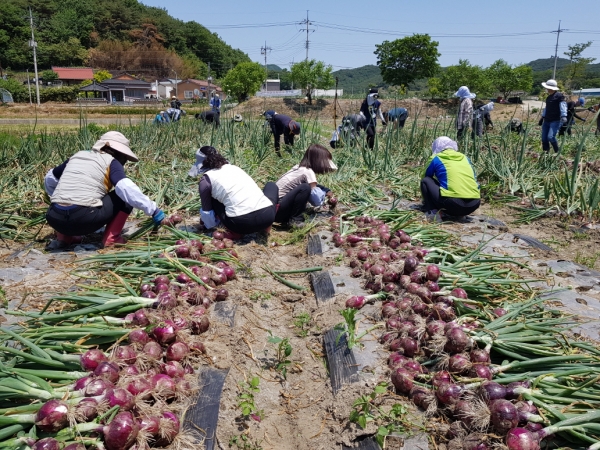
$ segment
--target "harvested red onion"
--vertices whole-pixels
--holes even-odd
[[[497,317],[501,317],[507,314],[507,311],[503,308],[498,307],[493,310],[494,315]]]
[[[73,386],[73,390],[81,390],[85,388],[93,379],[91,377],[87,376],[76,380],[76,381]]]
[[[94,374],[97,378],[106,380],[114,384],[119,378],[119,368],[116,364],[110,363],[105,361],[100,363],[94,371]]]
[[[136,362],[137,354],[133,347],[129,346],[117,346],[114,352],[115,359],[119,362],[128,365],[134,364]]]
[[[510,401],[503,399],[499,399],[491,402],[489,406],[491,415],[490,420],[492,426],[498,433],[505,434],[511,429],[516,427],[518,425],[519,415],[516,407]]]
[[[471,362],[466,354],[458,353],[450,356],[448,363],[448,368],[449,372],[457,374],[462,374],[468,371],[471,367]]]
[[[150,338],[146,331],[142,329],[135,329],[130,332],[128,336],[128,340],[131,344],[135,344],[144,345],[150,340]]]
[[[469,376],[476,378],[481,378],[489,380],[493,379],[493,373],[489,366],[485,364],[480,363],[478,364],[474,364],[469,372]]]
[[[468,299],[467,294],[465,290],[461,288],[455,288],[451,291],[451,295],[457,298],[462,299]]]
[[[509,430],[506,436],[505,441],[507,446],[509,450],[540,450],[539,440],[537,435],[524,428],[514,428]]]
[[[162,284],[166,284],[166,285],[170,284],[170,280],[168,276],[166,275],[159,275],[155,277],[154,281],[153,281],[155,285]]]
[[[169,411],[164,411],[160,420],[160,438],[156,440],[156,445],[160,447],[166,447],[173,442],[180,430],[180,424],[179,420],[176,415]]]
[[[53,438],[44,438],[35,442],[31,447],[32,450],[60,450],[61,446],[57,440]]]
[[[403,393],[408,394],[413,387],[414,376],[411,372],[406,369],[402,368],[398,368],[393,371],[391,378],[392,383],[397,390]]]
[[[137,310],[134,314],[134,321],[133,323],[138,326],[144,327],[148,325],[150,323],[146,313],[146,309],[139,309],[141,310]]]
[[[59,400],[54,399],[46,402],[37,412],[35,416],[35,423],[36,427],[45,432],[50,432],[54,433],[68,426],[68,408],[67,404]]]
[[[166,350],[165,355],[167,361],[180,361],[184,359],[189,352],[189,347],[185,343],[181,342],[176,342],[169,345]]]
[[[485,381],[479,386],[478,391],[479,395],[487,402],[500,399],[504,399],[506,396],[506,388],[498,383],[491,381]]]
[[[176,384],[172,378],[167,375],[163,374],[157,374],[152,376],[150,381],[154,386],[154,391],[159,395],[166,398],[170,398],[174,396],[176,388]]]
[[[177,361],[171,360],[166,363],[161,365],[161,373],[165,374],[174,379],[181,378],[185,375],[185,370],[181,363]]]
[[[369,257],[370,256],[369,252],[365,249],[363,248],[358,251],[356,256],[359,260],[364,261],[366,261]]]
[[[441,382],[436,391],[436,396],[439,401],[444,404],[447,405],[456,403],[459,399],[462,392],[462,387],[458,385],[448,382]]]
[[[407,256],[404,261],[404,273],[406,274],[410,274],[417,269],[417,268],[419,264],[418,259],[413,256]]]
[[[142,351],[146,355],[153,359],[157,360],[162,358],[163,350],[162,352],[162,347],[158,343],[154,341],[151,341],[146,344],[145,345]]]
[[[177,298],[173,293],[169,292],[161,292],[157,297],[158,307],[164,309],[171,309],[177,306]]]
[[[158,325],[152,330],[152,334],[156,340],[160,345],[166,345],[171,343],[175,340],[176,336],[176,331],[174,326],[172,322],[166,319],[162,324]]]
[[[449,372],[445,371],[439,371],[434,373],[431,380],[434,387],[438,387],[443,383],[449,383],[453,380]]]
[[[381,265],[377,264],[374,264],[370,269],[370,273],[375,276],[380,275],[382,275],[385,271],[385,267]]]
[[[103,395],[107,389],[111,388],[115,385],[109,381],[104,379],[99,378],[91,381],[85,388],[84,392],[86,397],[93,397]]]
[[[81,399],[80,399],[75,407],[75,414],[78,421],[88,422],[94,419],[98,414],[98,404],[97,400],[93,398],[86,397]]]
[[[104,442],[107,450],[125,450],[130,448],[135,443],[139,430],[139,425],[130,412],[125,411],[123,412],[119,412],[108,425],[104,427]]]
[[[469,344],[469,339],[467,335],[458,327],[454,327],[446,333],[447,340],[446,344],[444,348],[446,352],[451,353],[459,353],[464,352],[467,348]]]
[[[366,297],[364,296],[353,296],[346,300],[346,307],[349,308],[360,309],[365,305],[366,301]]]
[[[81,366],[85,371],[92,371],[96,369],[98,365],[102,362],[108,361],[108,359],[104,353],[100,350],[96,349],[91,349],[82,354],[80,358]]]
[[[470,351],[470,358],[473,363],[490,363],[490,356],[488,352],[486,350],[478,348],[476,348]]]
[[[441,274],[440,270],[438,266],[434,264],[431,264],[427,266],[426,271],[426,276],[427,280],[434,281],[434,282],[438,280],[439,279]]]
[[[136,377],[127,384],[126,388],[128,392],[135,396],[140,396],[144,399],[149,397],[152,389],[153,389],[153,384],[145,377]],[[145,394],[146,395],[140,395]]]
[[[105,394],[105,398],[111,408],[115,406],[120,406],[119,410],[123,411],[127,411],[133,408],[135,403],[134,398],[128,390],[121,388],[108,389]]]

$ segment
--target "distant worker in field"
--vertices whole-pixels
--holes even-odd
[[[484,104],[480,103],[474,106],[473,114],[472,127],[472,138],[476,136],[480,137],[483,135],[484,127],[484,122],[486,114],[490,123],[491,123],[491,119],[490,114],[494,107],[494,102],[489,102],[488,104]]]
[[[377,115],[381,120],[382,124],[385,125],[386,123],[381,110],[381,103],[378,98],[379,98],[378,90],[371,88],[365,99],[361,104],[360,113],[363,118],[366,135],[367,144],[370,149],[374,148],[375,137],[376,133],[376,125]]]
[[[333,133],[330,142],[330,146],[334,149],[344,145],[354,146],[359,138],[361,129],[364,129],[364,125],[363,116],[359,114],[352,114],[343,117],[341,123]]]
[[[507,127],[508,130],[514,133],[520,134],[524,133],[523,125],[521,120],[517,118],[512,118]]]
[[[170,119],[168,115],[165,111],[161,111],[156,114],[154,121],[155,124],[160,124],[169,123],[170,121]]]
[[[559,151],[558,143],[556,136],[561,126],[567,124],[567,103],[564,95],[559,90],[556,80],[551,79],[540,84],[547,90],[548,95],[546,99],[546,105],[542,112],[542,116],[538,124],[542,126],[541,136],[542,144],[542,148],[544,152],[548,153],[551,145],[557,154]]]
[[[198,120],[202,120],[205,123],[211,123],[215,125],[215,127],[219,127],[220,125],[220,114],[217,113],[213,111],[203,111],[205,112],[195,114],[195,118]]]
[[[578,106],[584,106],[585,102],[585,98],[580,98],[576,101],[569,101],[566,103],[567,107],[567,123],[561,126],[558,135],[563,136],[566,132],[570,137],[572,134],[571,128],[577,118],[585,123],[586,119],[581,117],[576,113],[575,108]]]
[[[56,239],[62,247],[81,242],[83,235],[90,234],[106,225],[102,241],[105,247],[126,242],[120,233],[134,207],[152,218],[156,225],[160,225],[165,217],[164,212],[151,200],[147,197],[133,181],[126,177],[124,167],[127,161],[137,162],[138,158],[129,147],[129,141],[121,132],[111,131],[101,136],[91,149],[77,152],[63,163],[47,172],[44,181],[45,189],[50,198],[51,204],[46,213],[47,222],[56,232]]]
[[[283,135],[285,145],[294,146],[294,137],[300,134],[301,130],[300,124],[287,115],[279,114],[272,110],[267,110],[263,114],[269,125],[274,137],[274,142],[275,150],[278,156],[281,156],[280,147],[281,136]]]
[[[408,117],[408,110],[405,108],[398,107],[390,110],[384,113],[383,114],[385,121],[389,124],[393,123],[395,127],[399,128],[403,128]]]
[[[211,99],[209,103],[211,110],[212,111],[218,114],[220,114],[221,104],[222,103],[219,94],[215,94]]]
[[[472,99],[476,98],[476,94],[471,93],[467,86],[461,86],[453,96],[460,98],[460,103],[456,120],[457,138],[462,140],[470,126],[473,113],[473,103]]]
[[[436,139],[432,145],[432,155],[428,162],[420,184],[423,202],[423,208],[426,212],[428,218],[438,220],[441,216],[442,211],[447,215],[460,217],[468,215],[475,211],[480,205],[480,192],[474,169],[470,161],[464,154],[459,152],[457,142],[445,136]]]
[[[596,118],[596,129],[595,134],[596,136],[600,136],[600,114],[599,112],[600,108],[600,104],[598,104],[588,108],[588,111],[597,113]]]
[[[333,161],[330,151],[318,144],[312,144],[306,151],[301,161],[282,176],[276,183],[279,189],[279,203],[274,221],[283,224],[301,226],[304,220],[302,214],[306,209],[308,203],[316,207],[322,206],[325,201],[333,197],[333,191],[317,183],[316,174],[323,174],[335,171],[337,167]]]

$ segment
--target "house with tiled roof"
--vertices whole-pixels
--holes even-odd
[[[65,67],[58,67],[52,66],[52,70],[57,74],[58,78],[62,83],[64,85],[76,85],[81,83],[86,80],[92,80],[94,74],[92,68],[86,67],[81,68]]]
[[[176,84],[176,91],[179,99],[190,99],[209,98],[212,92],[220,95],[224,100],[222,88],[205,80],[185,79]]]

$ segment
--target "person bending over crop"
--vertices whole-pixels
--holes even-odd
[[[538,124],[542,126],[541,137],[543,151],[548,154],[551,144],[556,154],[559,152],[558,142],[556,136],[561,126],[567,124],[567,106],[565,96],[559,90],[556,80],[551,79],[541,85],[546,88],[548,95],[546,99],[546,105],[542,112],[542,116]]]
[[[276,113],[275,111],[270,110],[264,112],[263,115],[269,124],[274,137],[274,144],[277,155],[281,157],[280,148],[281,137],[283,134],[284,140],[284,144],[292,146],[294,145],[294,136],[299,135],[301,130],[300,124],[292,119],[288,116]]]
[[[134,207],[139,209],[152,218],[156,225],[160,225],[165,217],[164,212],[140,190],[138,186],[125,175],[124,165],[128,161],[138,162],[138,158],[130,149],[128,140],[121,132],[111,131],[104,134],[92,147],[91,151],[79,151],[60,165],[48,171],[45,177],[45,189],[50,197],[51,204],[46,213],[47,222],[56,232],[57,239],[63,246],[81,242],[81,235],[89,234],[106,225],[102,241],[104,247],[126,242],[120,234],[129,215]]]
[[[312,144],[306,151],[300,163],[284,174],[276,183],[279,190],[279,203],[274,222],[285,224],[293,224],[300,225],[303,220],[301,215],[305,211],[307,202],[316,207],[321,206],[327,198],[334,196],[331,190],[317,183],[316,174],[323,174],[335,171],[337,167],[333,161],[330,151],[318,144]]]
[[[576,101],[569,101],[566,103],[567,107],[567,122],[561,126],[558,135],[563,136],[566,132],[570,137],[572,133],[571,128],[575,122],[575,118],[585,123],[586,119],[581,117],[577,114],[575,110],[576,106],[583,106],[585,102],[585,98],[580,98]]]
[[[464,137],[469,128],[473,112],[473,104],[472,99],[476,98],[476,94],[470,93],[468,86],[461,86],[454,95],[455,96],[460,98],[460,104],[456,120],[457,138],[460,139]]]
[[[378,99],[378,89],[370,89],[365,100],[361,103],[360,113],[364,119],[363,119],[366,135],[367,144],[370,149],[374,148],[375,137],[376,133],[376,122],[377,116],[379,116],[383,125],[387,124],[381,110],[381,103]]]
[[[384,113],[383,114],[384,118],[387,123],[393,123],[395,127],[403,128],[408,117],[408,109],[397,107],[399,108],[394,108]]]
[[[243,235],[269,229],[275,219],[275,215],[278,198],[278,189],[276,184],[272,182],[267,183],[262,191],[250,176],[240,168],[229,163],[214,147],[205,146],[196,151],[196,162],[187,174],[193,176],[202,175],[199,184],[199,191],[201,199],[200,217],[206,228],[211,229],[222,223],[229,231],[225,236],[230,239],[239,239]]]
[[[215,127],[219,127],[220,125],[220,114],[216,112],[212,111],[203,111],[205,112],[195,114],[195,117],[197,120],[201,120],[205,123],[211,123],[215,125]]]
[[[466,216],[475,211],[480,205],[480,193],[474,169],[468,158],[463,154],[459,152],[457,143],[448,137],[443,136],[436,139],[432,145],[432,155],[428,163],[421,181],[421,190],[423,201],[423,207],[429,217],[434,217],[441,210],[452,216]]]
[[[330,142],[330,146],[335,149],[341,146],[349,144],[350,146],[354,146],[360,135],[360,130],[364,128],[363,116],[359,114],[351,114],[343,117],[341,123],[333,133]]]

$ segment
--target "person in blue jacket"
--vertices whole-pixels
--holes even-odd
[[[541,83],[543,87],[547,89],[546,107],[542,110],[542,116],[538,124],[542,126],[541,138],[542,142],[542,148],[544,152],[549,153],[550,144],[557,155],[559,151],[558,143],[556,136],[561,126],[567,124],[567,105],[565,97],[559,90],[556,80],[551,79],[544,83]]]
[[[408,110],[405,108],[398,107],[390,110],[384,113],[383,114],[384,118],[387,123],[392,123],[399,128],[403,128],[408,117]]]

